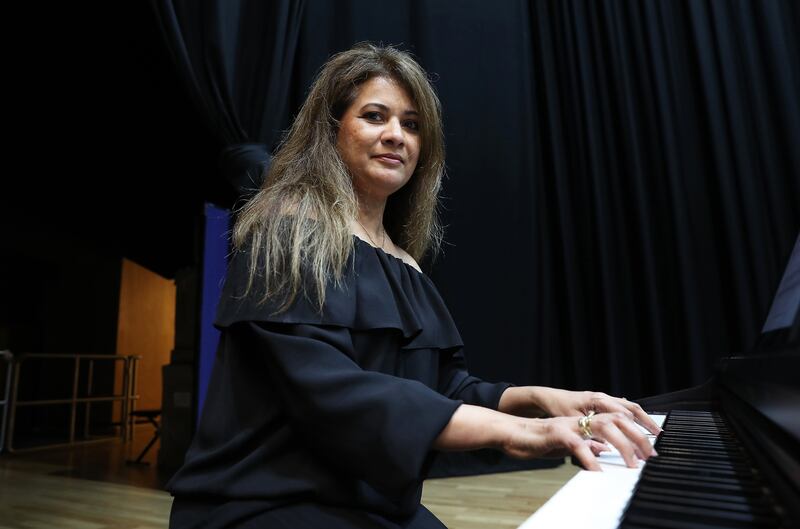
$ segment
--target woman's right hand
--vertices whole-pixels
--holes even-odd
[[[620,453],[628,467],[634,468],[638,467],[637,459],[645,460],[655,453],[648,438],[630,418],[622,413],[603,413],[592,416],[590,426],[593,435],[592,439],[584,439],[578,423],[578,417],[559,417],[544,419],[521,419],[509,424],[506,441],[501,444],[501,449],[507,454],[515,458],[526,459],[541,457],[563,457],[570,454],[574,455],[586,470],[600,470],[596,456],[609,449],[608,444],[613,445]]]
[[[613,445],[619,452],[628,466],[634,468],[638,466],[637,459],[646,459],[655,453],[648,438],[628,416],[620,412],[593,414],[590,424],[593,439],[584,439],[577,417],[558,417],[542,419],[519,417],[476,406],[462,404],[453,415],[450,421],[434,442],[434,448],[441,450],[471,450],[481,448],[497,448],[514,458],[527,459],[543,457],[562,457],[573,454],[587,470],[601,470],[595,455],[608,449],[607,443]]]

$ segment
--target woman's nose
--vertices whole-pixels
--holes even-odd
[[[403,129],[399,119],[397,118],[391,118],[386,123],[386,125],[382,134],[382,141],[396,145],[402,145],[404,142],[404,138]]]

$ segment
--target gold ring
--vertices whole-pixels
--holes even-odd
[[[591,439],[593,436],[592,431],[590,425],[592,418],[595,414],[594,409],[585,416],[578,419],[578,423],[580,431],[585,439]]]

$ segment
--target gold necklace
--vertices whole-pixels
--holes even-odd
[[[371,242],[372,242],[373,246],[383,249],[384,249],[385,240],[386,236],[386,232],[385,229],[382,229],[383,234],[382,238],[382,242],[379,246],[372,238],[369,232],[357,218],[356,220],[357,222],[362,228]]]

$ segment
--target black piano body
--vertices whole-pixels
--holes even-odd
[[[649,412],[668,414],[663,433],[655,445],[660,455],[647,462],[621,521],[620,528],[685,528],[750,527],[791,528],[800,527],[800,348],[792,346],[783,350],[722,359],[711,381],[701,386],[637,401]]]

